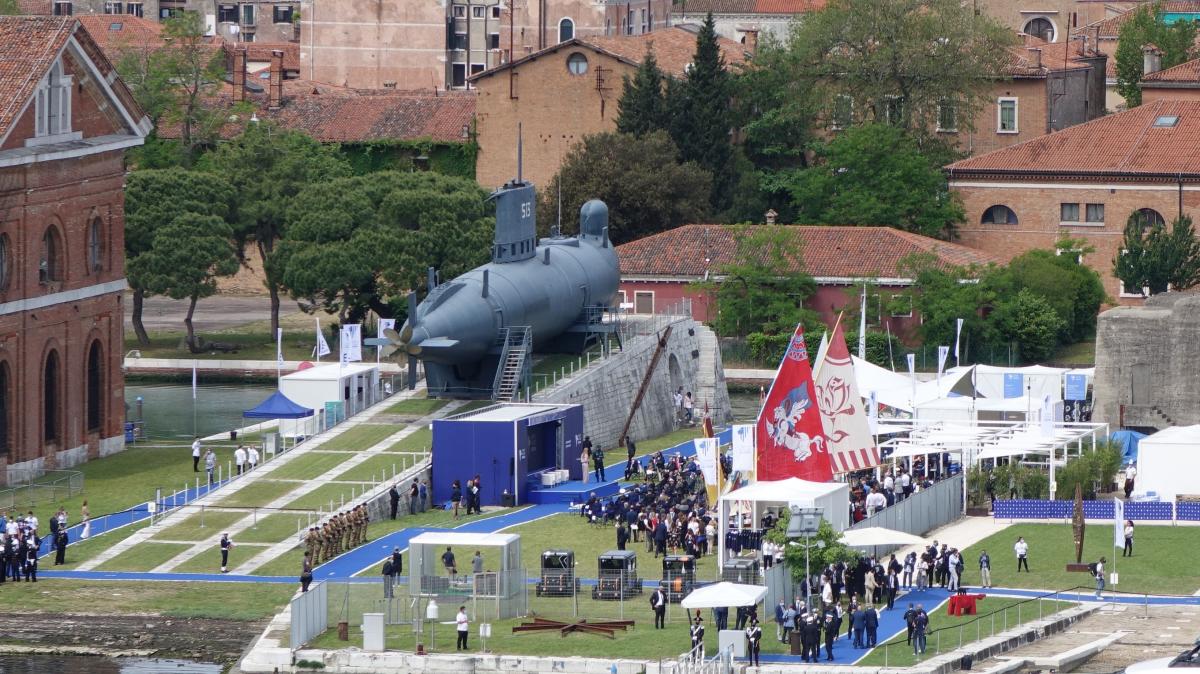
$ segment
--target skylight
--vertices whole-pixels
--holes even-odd
[[[1165,115],[1157,117],[1153,125],[1154,127],[1169,128],[1177,126],[1179,120],[1179,116],[1171,115]]]

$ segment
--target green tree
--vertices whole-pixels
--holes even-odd
[[[898,128],[881,124],[871,124],[848,129],[815,148],[816,162],[812,168],[782,172],[777,176],[777,185],[790,194],[797,222],[818,224],[885,225],[929,236],[951,238],[956,225],[966,217],[957,196],[951,192],[940,165],[921,152],[914,140]]]
[[[131,278],[135,276],[148,292],[167,296],[173,299],[189,299],[189,307],[184,321],[187,331],[187,343],[193,354],[202,350],[195,337],[193,317],[197,300],[215,294],[217,278],[236,273],[238,266],[232,228],[221,217],[190,212],[182,214],[154,233],[150,249],[128,263]]]
[[[1128,219],[1124,231],[1122,250],[1113,261],[1114,275],[1122,281],[1127,291],[1133,292],[1145,288],[1152,295],[1174,290],[1185,290],[1200,283],[1200,243],[1196,239],[1191,218],[1187,216],[1178,217],[1171,224],[1170,229],[1161,223],[1150,224],[1144,214],[1135,211]]]
[[[1090,267],[1079,262],[1077,258],[1090,252],[1090,248],[1080,248],[1078,243],[1068,240],[1057,243],[1062,254],[1042,249],[1031,250],[1013,259],[1001,270],[993,281],[997,285],[1010,284],[1012,294],[1021,289],[1027,289],[1045,300],[1055,311],[1062,320],[1064,329],[1059,339],[1064,343],[1078,342],[1094,334],[1099,310],[1107,298],[1100,275]]]
[[[5,15],[15,15],[22,14],[16,0],[0,0],[0,16]]]
[[[340,323],[360,323],[369,310],[386,317],[405,315],[405,293],[424,287],[426,267],[434,265],[445,279],[456,276],[488,260],[494,224],[484,193],[474,181],[423,172],[414,173],[382,172],[367,176],[342,178],[312,183],[297,196],[288,214],[285,237],[277,249],[278,278],[295,299],[302,299],[338,317]]]
[[[923,253],[910,256],[901,262],[901,274],[914,280],[910,295],[914,309],[921,315],[920,333],[926,345],[952,345],[955,339],[958,319],[964,319],[960,351],[966,354],[981,353],[986,347],[999,343],[994,324],[985,318],[985,313],[992,309],[996,298],[990,285],[978,281],[989,273],[989,269],[976,267],[948,267],[941,264],[932,253]]]
[[[227,181],[215,175],[176,168],[159,170],[141,170],[130,173],[126,179],[125,202],[125,234],[124,241],[129,283],[133,291],[131,318],[137,340],[144,347],[151,343],[142,321],[144,298],[153,291],[139,272],[141,268],[137,260],[154,249],[159,231],[168,226],[183,215],[192,214],[225,220],[230,211],[232,189]]]
[[[559,186],[561,182],[562,225],[564,231],[577,231],[578,209],[586,201],[594,198],[603,200],[609,208],[609,235],[618,244],[689,223],[702,221],[708,213],[708,197],[712,181],[711,175],[694,162],[679,162],[677,149],[665,132],[659,131],[637,138],[629,134],[605,133],[586,136],[569,151],[556,175],[540,193],[538,215],[543,231],[556,221],[559,208]]]
[[[280,296],[280,271],[274,257],[277,242],[284,236],[288,212],[296,197],[309,185],[350,175],[349,165],[334,151],[300,132],[283,130],[265,122],[250,123],[238,137],[202,157],[198,165],[203,170],[224,177],[233,186],[235,209],[230,218],[234,226],[240,255],[244,254],[245,246],[252,241],[264,262],[265,281],[270,297],[272,335],[279,326]]]
[[[733,187],[737,182],[731,138],[732,120],[730,109],[731,93],[730,78],[718,41],[713,18],[710,12],[699,30],[691,65],[683,79],[676,83],[671,81],[667,89],[667,98],[670,114],[670,134],[684,162],[694,162],[714,176],[708,201],[716,212],[723,211],[732,203]]]
[[[623,77],[623,91],[618,103],[617,131],[640,137],[653,132],[666,129],[669,121],[664,89],[665,78],[657,63],[653,49],[648,49],[644,58],[632,78],[627,75]]]
[[[839,562],[850,563],[855,562],[861,554],[841,543],[841,533],[834,530],[826,519],[822,519],[817,533],[808,539],[807,567],[811,573],[818,573],[828,566]],[[767,533],[768,540],[784,547],[785,554],[784,563],[791,571],[794,579],[800,580],[804,578],[806,567],[806,552],[803,545],[792,546],[787,544],[790,540],[787,535],[787,528],[790,517],[790,511],[784,509],[776,526]]]
[[[1059,335],[1064,331],[1066,323],[1046,299],[1027,288],[1022,288],[1014,298],[998,303],[993,315],[1000,337],[1004,340],[1015,345],[1022,360],[1026,362],[1040,362],[1053,355],[1059,342]]]
[[[787,78],[794,83],[792,88],[807,89],[827,107],[822,115],[827,122],[838,105],[850,116],[839,123],[858,121],[883,121],[899,126],[925,142],[932,138],[942,106],[951,106],[958,130],[970,130],[980,108],[989,99],[994,80],[1003,76],[1010,56],[1007,48],[1016,42],[1013,32],[985,14],[976,14],[971,4],[953,0],[830,0],[823,9],[805,14],[804,20],[795,22],[788,40]]]
[[[804,303],[816,290],[815,281],[805,272],[801,251],[787,228],[741,226],[734,234],[735,249],[732,261],[717,272],[722,280],[705,282],[698,285],[713,296],[718,311],[712,326],[721,336],[745,336],[752,333],[771,335],[790,335],[799,321],[813,325],[820,324],[816,314],[804,307]]]
[[[1161,50],[1161,68],[1166,69],[1192,59],[1197,30],[1193,21],[1183,20],[1168,23],[1165,18],[1165,9],[1160,1],[1136,7],[1121,25],[1115,57],[1117,81],[1116,90],[1125,100],[1127,107],[1135,107],[1141,104],[1141,94],[1140,83],[1144,74],[1144,46],[1153,45]]]

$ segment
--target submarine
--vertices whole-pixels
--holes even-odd
[[[487,197],[495,202],[496,222],[490,262],[437,286],[432,272],[429,293],[418,305],[409,294],[409,317],[400,330],[386,334],[397,350],[409,354],[409,387],[415,386],[413,359],[423,363],[430,397],[500,398],[500,370],[519,361],[523,379],[527,382],[532,351],[581,352],[606,333],[615,332],[616,322],[603,320],[616,300],[619,281],[618,258],[608,234],[608,208],[601,200],[590,200],[581,206],[579,236],[563,236],[556,231],[538,241],[536,229],[536,191],[533,184],[517,176]],[[509,357],[518,348],[524,356]]]

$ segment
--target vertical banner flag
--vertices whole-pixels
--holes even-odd
[[[816,406],[811,367],[803,337],[803,326],[798,324],[777,372],[756,425],[757,453],[756,477],[760,480],[775,480],[793,477],[819,482],[827,482],[833,477],[819,410]]]
[[[329,346],[323,335],[320,324],[319,317],[316,320],[316,358],[319,362],[321,356],[329,355],[331,351]]]
[[[817,363],[814,383],[832,468],[835,473],[843,473],[872,467],[879,464],[878,450],[874,446],[862,398],[858,390],[852,362],[840,321],[835,327],[823,360]]]
[[[861,299],[860,314],[860,322],[857,349],[857,355],[860,360],[866,360],[866,309],[867,305],[866,284],[864,283]]]
[[[378,323],[377,334],[377,338],[382,339],[386,337],[385,332],[388,330],[394,330],[396,321],[394,318],[381,318]],[[383,346],[381,345],[376,347],[377,351],[377,362],[381,357]]]
[[[718,440],[714,438],[695,438],[694,443],[697,460],[705,479],[706,485],[716,486],[718,477]]]
[[[1124,501],[1118,498],[1114,497],[1113,501],[1114,515],[1113,519],[1114,523],[1113,541],[1114,547],[1124,548],[1124,524],[1125,520],[1124,513]]]
[[[956,322],[956,335],[954,347],[955,365],[956,367],[960,365],[960,339],[964,321],[962,318],[958,318]]]
[[[754,426],[749,424],[732,425],[732,470],[736,472],[748,472],[754,470]]]
[[[282,328],[277,328],[276,332],[277,350],[277,365],[281,367],[285,363],[282,350],[282,338],[283,332]]]
[[[341,362],[345,364],[362,360],[361,347],[361,324],[347,324],[342,326],[339,341],[341,357]]]
[[[1003,381],[1003,398],[1017,398],[1022,397],[1024,384],[1022,373],[1005,373]]]
[[[197,368],[194,362],[192,370],[192,395],[194,401],[197,397]]]
[[[1041,435],[1044,437],[1053,437],[1055,433],[1055,423],[1054,404],[1049,393],[1043,397],[1040,424]]]
[[[915,353],[909,353],[906,357],[912,390],[911,399],[910,403],[913,411],[913,417],[915,417],[916,399],[915,357]]]
[[[1086,375],[1080,374],[1067,374],[1065,377],[1065,392],[1064,399],[1071,401],[1079,401],[1086,400],[1087,388],[1087,379]]]
[[[945,368],[946,361],[949,353],[949,346],[938,346],[937,378],[939,385],[939,393],[940,391],[940,380]]]
[[[878,431],[878,404],[876,395],[876,391],[872,390],[869,395],[868,402],[868,426],[872,435],[877,435]]]

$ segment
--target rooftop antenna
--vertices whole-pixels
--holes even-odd
[[[522,123],[518,122],[518,136],[517,159],[517,184],[523,184],[522,175],[523,145],[522,132]]]
[[[556,235],[561,232],[562,195],[561,188],[562,177],[561,172],[557,178],[557,220],[555,230]]]

